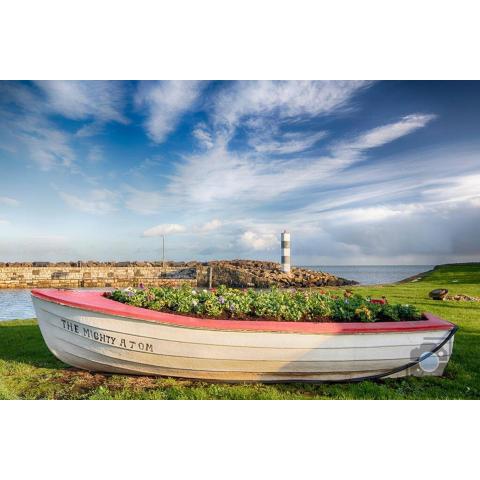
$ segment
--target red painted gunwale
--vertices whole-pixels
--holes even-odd
[[[409,332],[437,330],[451,330],[454,325],[429,313],[424,313],[425,320],[413,321],[363,323],[359,322],[331,323],[297,322],[259,321],[237,320],[223,320],[199,318],[154,311],[124,304],[104,297],[102,291],[91,291],[51,289],[36,289],[31,291],[34,297],[62,305],[113,316],[154,322],[184,327],[217,330],[264,332],[300,333],[309,334],[333,334]]]

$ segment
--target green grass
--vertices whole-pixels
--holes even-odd
[[[354,287],[362,294],[376,296],[385,295],[391,303],[409,303],[456,323],[461,328],[456,335],[453,355],[443,377],[393,379],[376,382],[364,382],[356,384],[289,384],[267,385],[259,384],[239,385],[217,384],[167,378],[136,377],[96,374],[80,371],[66,366],[51,354],[44,343],[35,320],[20,320],[0,323],[0,399],[480,399],[480,303],[432,301],[428,297],[428,292],[435,288],[445,287],[453,294],[461,293],[480,297],[480,264],[443,265],[427,274],[420,281],[372,287]]]

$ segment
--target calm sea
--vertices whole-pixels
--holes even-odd
[[[376,266],[370,265],[368,266],[312,266],[304,267],[313,270],[327,272],[337,276],[352,280],[355,280],[361,284],[378,284],[395,282],[425,271],[429,270],[434,267],[430,265],[392,266]],[[31,300],[29,290],[0,290],[0,320],[34,318],[35,314]]]
[[[340,277],[351,280],[355,280],[361,284],[366,285],[389,283],[396,282],[432,269],[433,265],[366,265],[362,266],[310,266],[304,267],[313,270],[327,272]]]

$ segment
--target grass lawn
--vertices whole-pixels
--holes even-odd
[[[56,359],[47,349],[35,320],[23,320],[0,322],[0,399],[480,399],[480,303],[429,300],[428,292],[435,288],[446,287],[451,294],[461,293],[480,297],[480,264],[443,265],[425,275],[419,281],[371,287],[354,287],[362,294],[378,297],[385,295],[391,303],[409,303],[458,324],[460,329],[455,338],[454,351],[444,377],[394,379],[375,382],[368,381],[356,384],[334,384],[238,385],[216,384],[168,378],[132,377],[121,375],[92,374],[71,368]]]

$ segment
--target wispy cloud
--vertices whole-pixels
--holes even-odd
[[[281,135],[279,139],[266,138],[263,136],[254,136],[249,142],[257,152],[265,154],[282,155],[304,152],[310,149],[318,142],[326,136],[326,132],[321,131],[315,133],[291,132]]]
[[[260,251],[264,251],[273,249],[274,247],[278,247],[279,241],[278,235],[271,233],[249,231],[245,231],[242,235],[240,239],[240,244],[247,248]]]
[[[102,123],[112,122],[129,123],[123,112],[124,104],[124,86],[122,82],[110,81],[39,81],[37,84],[47,97],[46,107],[52,111],[67,118],[75,120],[90,120]]]
[[[280,231],[286,227],[294,233],[295,262],[331,263],[337,259],[347,262],[431,262],[435,255],[468,255],[478,251],[480,216],[480,170],[478,162],[480,146],[467,128],[454,145],[450,126],[462,121],[462,105],[448,106],[460,96],[447,100],[426,94],[418,105],[410,94],[415,85],[360,82],[261,82],[217,82],[206,85],[202,82],[112,82],[0,82],[0,144],[9,146],[9,154],[0,151],[2,167],[10,169],[0,180],[3,186],[0,204],[3,223],[11,218],[16,201],[10,179],[17,174],[19,182],[28,182],[30,195],[38,195],[37,214],[39,218],[58,200],[65,202],[58,212],[99,226],[94,232],[77,232],[75,222],[65,222],[78,246],[67,251],[79,256],[94,244],[97,255],[122,255],[148,258],[159,244],[154,238],[133,242],[135,236],[175,235],[175,242],[169,242],[169,257],[232,257],[277,258]],[[12,229],[36,236],[29,223],[22,224],[25,212],[22,207]],[[399,95],[382,104],[382,96],[397,90]],[[399,105],[395,98],[402,99],[401,88],[410,100]],[[41,172],[25,167],[25,161],[33,163]],[[56,256],[58,250],[45,246],[51,256]],[[147,135],[139,134],[139,125],[143,125]],[[151,216],[149,229],[144,216]],[[92,235],[102,241],[91,242]]]
[[[215,99],[214,112],[216,123],[226,123],[235,127],[245,117],[266,116],[274,114],[281,119],[293,119],[300,116],[312,117],[334,112],[346,107],[353,95],[368,84],[367,82],[349,81],[262,81],[258,82],[248,81],[246,82],[237,82],[227,88]]]
[[[186,231],[186,227],[182,225],[178,224],[161,224],[146,230],[142,233],[144,237],[153,237],[165,235],[169,234],[182,233]]]
[[[208,129],[205,123],[202,122],[197,125],[193,131],[193,135],[197,140],[200,144],[206,148],[212,148],[214,145],[214,141],[211,133]]]
[[[424,127],[437,117],[433,114],[413,114],[406,116],[395,122],[374,128],[369,131],[364,133],[353,139],[338,144],[335,149],[336,154],[340,154],[360,152],[384,145],[394,141]]]
[[[41,118],[31,117],[16,121],[17,128],[16,133],[17,137],[29,151],[30,157],[39,167],[42,170],[47,171],[57,166],[68,167],[72,167],[75,161],[76,155],[70,143],[70,138],[68,134],[58,129],[46,120]]]
[[[195,227],[194,230],[198,232],[203,233],[211,232],[217,230],[222,226],[222,222],[218,219],[213,219],[201,225]]]
[[[143,232],[143,237],[151,237],[158,236],[175,233],[188,233],[196,235],[201,234],[205,234],[213,232],[218,230],[223,224],[219,219],[214,219],[201,224],[196,224],[189,226],[178,224],[163,224],[157,225],[148,229]]]
[[[153,191],[145,191],[128,186],[126,188],[126,193],[125,204],[127,208],[137,213],[149,215],[150,214],[154,214],[164,207],[166,203],[170,201],[170,198],[161,192]]]
[[[203,82],[191,81],[164,81],[162,82],[142,82],[136,95],[136,102],[137,106],[146,110],[147,114],[147,119],[145,124],[148,134],[153,141],[157,143],[162,143],[170,133],[174,131],[183,114],[190,110],[198,99],[203,86]]]
[[[122,112],[124,97],[122,84],[118,82],[95,82],[44,81],[33,84],[8,83],[0,85],[0,104],[4,105],[3,119],[5,131],[29,152],[29,156],[41,170],[47,171],[59,167],[65,167],[78,172],[74,167],[77,157],[74,146],[74,141],[77,136],[90,136],[98,132],[105,123],[112,122],[127,123],[128,121]],[[56,115],[84,123],[77,131],[77,135],[66,129],[62,129],[54,119]]]
[[[183,196],[185,201],[196,205],[200,204],[231,200],[239,204],[254,201],[267,201],[286,194],[297,191],[303,194],[314,185],[318,186],[331,179],[363,158],[363,154],[369,149],[390,142],[408,134],[426,125],[434,117],[430,115],[406,117],[396,122],[369,130],[349,142],[332,145],[330,154],[317,157],[299,157],[275,161],[267,155],[263,156],[254,155],[248,152],[232,152],[223,144],[203,153],[186,156],[175,172],[167,189],[167,193]]]
[[[4,196],[0,196],[0,205],[4,205],[10,207],[16,207],[20,205],[20,202],[16,199],[9,197]]]
[[[104,160],[103,148],[99,145],[95,145],[91,147],[90,148],[86,157],[87,161],[91,163],[98,163]]]
[[[65,192],[59,192],[60,197],[64,200],[66,204],[73,208],[82,212],[98,215],[103,215],[108,214],[116,210],[117,194],[107,189],[93,189],[86,197],[81,197]]]

